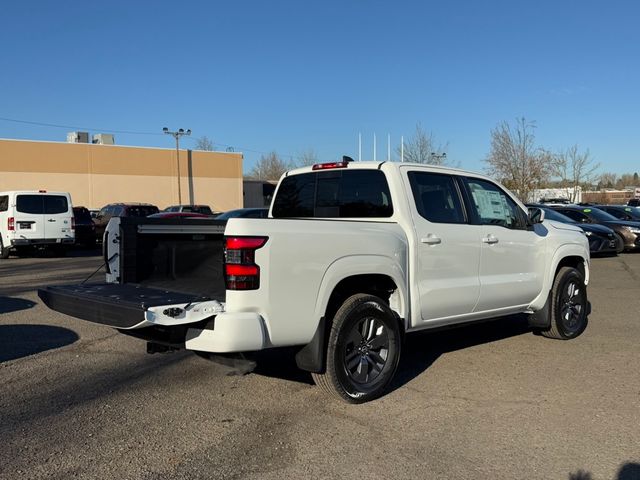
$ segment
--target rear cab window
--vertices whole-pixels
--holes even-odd
[[[302,217],[335,218],[387,218],[393,216],[393,207],[386,177],[382,171],[361,169],[345,170],[340,169],[327,171],[306,173],[290,176],[283,179],[277,192],[272,211],[273,218]]]
[[[9,198],[8,195],[1,195],[0,198],[0,212],[4,212],[8,211],[8,202]]]

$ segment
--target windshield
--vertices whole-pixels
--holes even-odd
[[[574,220],[560,213],[548,208],[543,208],[543,209],[545,213],[545,219],[556,221],[564,223],[576,223]]]
[[[596,208],[584,208],[583,212],[592,218],[598,221],[602,222],[615,221],[620,221],[617,218],[603,211]]]

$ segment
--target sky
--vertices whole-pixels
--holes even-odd
[[[468,170],[485,170],[491,131],[502,122],[514,123],[521,116],[536,123],[536,145],[556,152],[577,144],[582,151],[588,149],[602,171],[621,173],[640,171],[640,3],[635,1],[386,1],[371,0],[275,1],[114,1],[106,2],[25,0],[4,3],[0,17],[0,138],[65,141],[68,130],[115,134],[116,144],[172,148],[176,144],[161,129],[192,129],[192,136],[181,140],[181,147],[194,149],[196,139],[206,135],[220,151],[229,147],[244,153],[244,171],[248,172],[262,155],[275,151],[289,161],[312,149],[320,161],[333,161],[346,154],[358,159],[358,135],[362,135],[362,158],[373,159],[373,135],[377,135],[377,160],[386,159],[388,134],[392,145],[392,160],[401,137],[410,138],[419,124],[445,146],[449,160]]]

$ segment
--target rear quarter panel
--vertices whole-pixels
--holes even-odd
[[[344,278],[358,274],[379,273],[386,274],[393,278],[401,291],[401,305],[407,305],[407,240],[402,228],[396,223],[384,222],[301,219],[230,219],[225,235],[267,236],[268,240],[264,247],[256,251],[256,262],[260,268],[260,289],[250,291],[227,291],[226,310],[232,312],[254,312],[263,316],[269,345],[276,346],[304,344],[310,341],[324,312],[334,287]]]

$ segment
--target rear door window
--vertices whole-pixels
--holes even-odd
[[[465,223],[465,218],[459,193],[454,178],[449,175],[438,174],[426,172],[410,171],[408,176],[418,213],[424,218],[431,222],[438,223]]]
[[[44,208],[43,195],[21,194],[23,195],[17,195],[16,202],[16,211],[21,213],[32,214],[44,214]]]
[[[44,214],[59,214],[68,212],[69,208],[68,202],[66,196],[56,195],[44,195]]]
[[[316,173],[308,173],[287,177],[283,179],[274,202],[273,216],[277,218],[292,217],[354,218],[389,217],[394,213],[388,184],[384,173],[378,170],[333,170]]]

